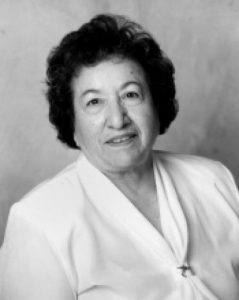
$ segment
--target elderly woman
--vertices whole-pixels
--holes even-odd
[[[239,197],[231,174],[224,166],[217,162],[195,156],[181,155],[152,150],[156,137],[164,133],[176,116],[178,108],[175,98],[174,71],[173,65],[150,35],[142,30],[140,26],[122,17],[100,14],[76,31],[68,34],[52,52],[48,60],[47,82],[51,121],[57,129],[59,139],[70,147],[80,150],[78,160],[55,177],[36,188],[23,199],[11,208],[4,242],[1,252],[1,300],[99,300],[192,300],[239,300]]]

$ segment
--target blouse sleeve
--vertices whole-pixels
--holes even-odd
[[[217,171],[218,178],[217,176],[218,182],[218,184],[216,184],[217,187],[220,192],[224,197],[230,205],[231,207],[238,216],[239,218],[239,194],[238,187],[233,176],[231,172],[228,168],[221,163],[217,163],[220,168],[218,173]]]
[[[239,195],[238,186],[231,172],[226,166],[222,165],[222,166],[224,169],[227,175],[228,181],[228,185],[231,187],[232,191],[236,197],[236,198],[238,202],[239,205]]]
[[[15,206],[10,213],[3,245],[0,251],[0,300],[72,300],[76,299],[71,288],[68,280],[48,241],[43,232],[23,216]]]

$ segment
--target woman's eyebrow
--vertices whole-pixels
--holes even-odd
[[[141,88],[141,83],[137,81],[128,81],[124,83],[120,86],[120,90],[124,89],[130,85],[136,85]],[[102,92],[98,89],[88,89],[84,91],[80,94],[80,97],[83,97],[90,93],[100,94]]]
[[[129,86],[130,85],[136,85],[140,87],[141,89],[141,83],[137,81],[127,81],[129,82],[125,82],[125,83],[121,85],[120,89],[123,89]]]
[[[94,93],[99,94],[100,92],[100,90],[96,89],[89,89],[85,90],[85,91],[81,93],[80,97],[84,97],[86,95],[90,93]]]

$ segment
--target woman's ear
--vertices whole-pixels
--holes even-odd
[[[76,136],[74,132],[74,140],[76,145],[80,150],[80,146]]]

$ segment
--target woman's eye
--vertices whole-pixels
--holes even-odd
[[[130,91],[128,92],[127,92],[123,95],[122,100],[128,105],[136,105],[141,103],[143,99],[141,94],[138,92],[134,91]]]
[[[99,102],[99,99],[95,98],[93,99],[91,99],[91,100],[87,102],[87,106],[94,106],[98,104],[99,104],[100,100]]]
[[[136,92],[127,92],[126,95],[127,98],[139,98],[139,94]]]
[[[85,110],[87,113],[94,114],[100,112],[104,106],[105,102],[104,99],[100,98],[91,98],[93,99],[89,99],[85,104]]]

